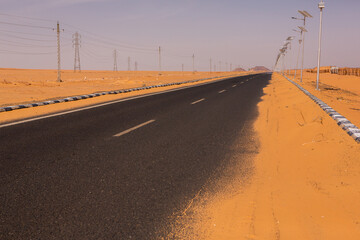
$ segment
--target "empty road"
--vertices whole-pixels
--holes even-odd
[[[0,239],[156,239],[166,235],[170,230],[169,225],[177,213],[185,209],[189,202],[204,184],[210,179],[221,174],[221,170],[227,163],[229,148],[236,139],[241,137],[245,142],[252,137],[251,131],[245,131],[243,135],[238,136],[247,121],[254,122],[257,115],[257,105],[270,78],[270,73],[239,77],[171,92],[116,103],[72,113],[0,128],[0,182],[1,186]]]

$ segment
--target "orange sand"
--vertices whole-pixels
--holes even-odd
[[[79,74],[72,71],[63,71],[62,75],[63,83],[56,82],[57,74],[56,70],[37,70],[15,69],[0,69],[0,106],[7,106],[31,102],[35,102],[72,96],[112,90],[116,90],[153,85],[165,83],[178,82],[189,80],[220,76],[227,76],[236,74],[243,75],[249,73],[219,72],[214,73],[202,72],[197,72],[193,74],[192,72],[163,72],[160,77],[157,72],[138,71],[134,72],[92,71],[83,71]],[[180,86],[172,86],[170,87],[152,89],[116,95],[109,95],[83,100],[65,103],[55,104],[33,108],[22,109],[9,112],[4,112],[0,113],[0,123],[12,121],[76,108],[118,99],[149,93],[163,91],[169,89],[177,88]],[[185,84],[189,86],[194,84]],[[186,85],[180,85],[181,88]]]
[[[79,74],[69,70],[62,72],[62,79],[64,82],[56,82],[57,74],[56,70],[38,70],[16,69],[0,69],[0,106],[6,106],[30,102],[52,99],[69,96],[105,91],[153,85],[157,84],[181,81],[234,74],[233,72],[219,73],[198,72],[194,74],[191,72],[162,72],[162,76],[158,76],[158,72],[142,71],[119,72],[107,71],[83,71]]]
[[[342,130],[337,126],[335,122],[302,92],[278,74],[274,74],[270,85],[264,89],[263,101],[258,105],[259,115],[254,127],[259,139],[248,143],[241,143],[240,139],[231,148],[233,155],[232,163],[224,172],[223,177],[212,186],[211,180],[189,203],[184,212],[178,215],[177,220],[174,224],[174,230],[167,239],[205,239],[209,240],[254,239],[314,239],[319,240],[360,239],[360,146]],[[238,151],[243,153],[246,148],[247,158],[241,159],[236,157]]]
[[[320,73],[320,91],[315,91],[316,85],[316,73],[312,73],[304,72],[303,79],[303,85],[306,89],[329,105],[341,114],[348,118],[352,123],[360,127],[360,77],[354,76],[325,73]],[[296,83],[300,83],[300,77],[297,73]],[[291,72],[290,78],[293,79],[293,72]]]

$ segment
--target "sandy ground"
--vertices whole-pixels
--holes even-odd
[[[357,76],[341,75],[326,73],[322,73],[320,76],[320,91],[315,91],[316,85],[316,73],[312,73],[304,72],[303,81],[303,86],[314,95],[321,99],[337,111],[349,119],[354,125],[360,126],[360,77]],[[300,83],[300,77],[297,73],[296,83]],[[290,72],[290,78],[293,79],[294,72]]]
[[[174,229],[167,239],[208,239],[212,240],[249,239],[337,239],[360,239],[360,160],[360,145],[339,128],[334,121],[304,94],[280,75],[274,74],[269,86],[264,89],[263,101],[258,104],[259,116],[254,126],[258,138],[249,143],[236,142],[233,147],[233,162],[224,173],[222,179],[216,183],[218,187],[210,187],[205,191],[201,191],[190,203],[174,224]],[[248,154],[248,159],[236,159],[236,152],[241,150],[245,143]]]
[[[227,76],[235,74],[244,75],[249,73],[219,72],[212,73],[204,72],[163,72],[160,77],[157,72],[138,71],[124,72],[102,71],[83,71],[79,74],[72,71],[62,71],[62,78],[63,82],[56,82],[57,74],[56,70],[38,70],[16,69],[0,69],[0,106],[9,106],[19,104],[29,103],[72,96],[113,90],[117,90],[161,84],[220,76]],[[116,95],[109,95],[83,100],[71,102],[18,110],[0,113],[0,123],[12,121],[77,108],[95,104],[143,94],[152,93],[185,86],[184,85],[145,90]],[[185,84],[189,86],[194,84]]]
[[[128,88],[139,87],[165,83],[189,80],[233,74],[229,72],[223,73],[216,72],[211,74],[207,72],[197,72],[194,74],[191,72],[163,72],[159,77],[158,72],[144,71],[121,71],[117,72],[109,71],[83,71],[79,74],[69,70],[62,71],[62,78],[63,82],[57,82],[57,71],[53,70],[39,70],[17,69],[0,69],[0,106],[5,106],[51,99],[76,95],[87,94],[98,92]]]

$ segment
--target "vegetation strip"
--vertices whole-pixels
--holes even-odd
[[[25,104],[16,105],[12,106],[0,107],[0,112],[6,112],[15,110],[19,109],[35,107],[53,104],[67,102],[75,101],[85,99],[97,97],[110,94],[118,94],[130,92],[135,91],[145,90],[147,89],[165,87],[176,85],[180,85],[189,83],[193,83],[201,81],[209,80],[214,79],[226,77],[226,78],[230,78],[239,75],[233,74],[235,75],[225,76],[220,76],[209,78],[200,79],[181,82],[162,84],[144,87],[134,88],[129,89],[117,90],[107,91],[99,93],[95,93],[84,95],[75,96],[64,98],[65,99],[52,100],[41,102]]]
[[[284,75],[283,75],[286,79],[292,83],[308,96],[318,105],[332,118],[337,122],[338,126],[339,126],[345,131],[358,143],[360,143],[360,129],[349,121],[349,120],[340,114],[328,105],[318,98],[313,95],[308,91],[304,88]]]

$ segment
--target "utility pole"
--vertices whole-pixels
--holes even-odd
[[[300,81],[302,84],[303,78],[303,74],[304,62],[305,46],[305,31],[303,32],[302,45],[303,45],[302,48],[302,58],[301,73],[301,77]],[[304,18],[304,25],[305,27],[305,22],[306,20],[305,19],[307,18]]]
[[[299,18],[293,17],[291,18],[294,19],[303,21],[303,27],[299,27],[302,32],[302,58],[301,73],[301,77],[300,81],[302,84],[303,76],[304,59],[305,47],[305,33],[307,32],[306,27],[306,18],[312,18],[312,15],[310,14],[306,11],[299,11],[301,10],[297,11],[303,16],[303,18]]]
[[[219,61],[219,70],[221,73],[222,69],[222,63],[223,62]]]
[[[212,59],[210,57],[210,75],[212,72]]]
[[[195,74],[195,56],[193,53],[192,57],[193,63],[193,74]]]
[[[58,64],[57,81],[58,82],[62,82],[61,77],[61,65],[60,48],[60,25],[58,20],[57,23],[57,52]]]
[[[81,36],[77,31],[74,35],[73,33],[73,46],[75,50],[74,67],[74,72],[76,72],[76,70],[80,70],[78,71],[81,72],[80,57],[80,50],[79,50],[81,46]]]
[[[114,64],[113,71],[117,72],[118,71],[117,64],[117,50],[114,50],[113,56],[114,58]]]
[[[232,62],[230,65],[230,71],[232,71]]]
[[[320,20],[319,35],[319,39],[318,56],[318,60],[317,75],[316,90],[319,90],[319,86],[320,70],[321,53],[321,49],[322,31],[322,19],[323,9],[325,8],[325,4],[324,4],[323,0],[321,0],[321,1],[318,6],[320,10]]]
[[[182,72],[184,72],[184,64],[182,64]]]
[[[228,71],[228,62],[226,62],[225,66],[226,64],[226,68],[225,71]]]
[[[159,72],[158,74],[160,77],[162,69],[161,66],[161,46],[159,46]]]
[[[131,60],[130,56],[129,58],[128,56],[128,71],[131,71],[131,65],[130,67]]]
[[[135,63],[135,71],[138,71],[138,64],[136,60]]]
[[[302,37],[303,31],[301,30],[299,31],[295,29],[293,29],[293,31],[298,32],[300,34],[300,38],[298,42],[299,42],[299,46],[297,58],[295,71],[294,76],[294,80],[296,80],[297,71],[298,67],[299,61],[300,52],[302,44]]]

